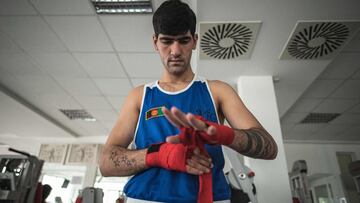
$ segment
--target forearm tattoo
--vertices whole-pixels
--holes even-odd
[[[240,151],[241,154],[254,158],[267,159],[272,159],[276,158],[278,149],[277,150],[277,145],[276,143],[270,134],[269,134],[264,130],[260,128],[249,128],[251,129],[241,130],[235,130],[235,135],[238,134],[242,134],[239,136],[243,136],[243,139],[235,139],[235,145],[236,145],[243,150]]]
[[[109,159],[110,163],[116,170],[117,171],[123,175],[129,175],[137,172],[138,171],[142,170],[147,167],[143,164],[145,162],[143,156],[139,156],[139,152],[130,150],[125,148],[113,147],[110,151],[109,155]]]
[[[136,165],[136,162],[134,158],[130,160],[126,154],[121,154],[120,150],[116,149],[113,149],[111,152],[110,159],[114,165],[115,167],[119,168],[119,167],[121,168],[125,166],[126,167],[132,167]]]

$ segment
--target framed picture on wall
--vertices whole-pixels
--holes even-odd
[[[68,144],[41,144],[40,149],[39,155],[39,159],[41,159],[45,161],[45,163],[56,163],[63,164],[65,160],[68,147]]]
[[[98,156],[99,152],[99,144],[71,144],[69,147],[68,153],[66,161],[66,164],[80,164],[97,163]]]

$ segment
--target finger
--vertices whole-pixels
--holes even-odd
[[[204,172],[201,171],[188,165],[186,165],[186,169],[187,173],[194,175],[202,175]]]
[[[198,130],[202,130],[206,131],[208,127],[205,123],[205,122],[202,121],[196,118],[193,114],[189,113],[186,116],[186,117],[188,121],[194,129]]]
[[[207,173],[210,172],[210,166],[205,166],[203,165],[198,161],[192,159],[188,159],[187,161],[187,165],[194,169],[203,173]]]
[[[189,170],[190,172],[195,173],[200,175],[206,173],[207,173],[206,170],[200,168],[195,166],[195,168],[193,164],[193,163],[189,161],[186,166]]]
[[[165,116],[168,120],[171,123],[178,128],[181,128],[182,126],[182,125],[174,116],[166,107],[162,107],[162,110]]]
[[[188,115],[187,113],[187,118],[192,126],[197,130],[203,130],[209,135],[215,135],[217,131],[215,127],[214,126],[210,126],[208,125],[204,122],[196,118],[194,114],[189,113]]]
[[[217,133],[217,129],[213,126],[209,126],[207,130],[206,131],[208,135],[215,135]]]
[[[186,117],[186,114],[182,112],[182,111],[175,107],[172,107],[170,111],[171,111],[171,112],[174,116],[175,119],[182,124],[182,126],[186,127],[190,127],[190,124]]]
[[[208,160],[210,163],[212,161],[211,158],[201,153],[199,148],[197,146],[193,151],[193,155],[195,155],[199,157],[201,159]]]
[[[204,169],[208,169],[212,168],[212,163],[210,159],[206,157],[198,156],[194,156],[189,159],[189,161],[190,159],[192,163],[196,165],[193,166],[199,166],[203,168],[204,166]]]
[[[166,138],[166,142],[170,143],[174,143],[175,144],[180,143],[180,139],[179,135],[175,135],[173,136],[169,136]]]
[[[212,164],[212,161],[210,157],[206,156],[203,153],[202,155],[200,151],[198,148],[194,149],[192,156],[189,158],[196,162],[208,168],[211,168]]]

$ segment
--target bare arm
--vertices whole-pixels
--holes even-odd
[[[242,154],[253,158],[268,159],[275,159],[277,155],[277,147],[276,143],[272,137],[262,126],[252,114],[246,107],[234,89],[225,83],[218,81],[210,81],[209,84],[215,98],[214,98],[218,103],[221,111],[228,122],[235,132],[235,136],[233,142],[229,147]]]
[[[128,96],[125,101],[122,107],[117,121],[109,136],[107,141],[103,149],[99,164],[100,170],[103,176],[129,176],[137,173],[147,168],[145,162],[145,158],[147,149],[141,150],[131,150],[127,148],[133,139],[138,118],[139,113],[139,109],[141,101],[143,88],[139,87],[133,90]]]
[[[103,176],[129,176],[137,173],[147,168],[145,164],[145,158],[147,149],[141,150],[130,150],[126,148],[119,146],[113,145],[109,145],[105,150],[104,148],[101,164],[100,170],[101,170]]]
[[[233,129],[234,134],[232,142],[228,146],[240,153],[247,156],[255,158],[268,159],[272,159],[276,158],[277,152],[277,146],[271,135],[267,133],[265,129],[261,127],[253,127],[248,129]],[[179,128],[181,127],[194,128],[195,130],[204,131],[210,136],[230,136],[226,132],[223,134],[218,134],[218,128],[212,125],[213,124],[208,125],[203,121],[198,119],[194,114],[188,113],[186,114],[180,110],[175,107],[173,107],[169,110],[163,107],[163,111],[168,120],[175,126]],[[179,135],[167,137],[167,142],[173,143],[177,143],[181,142]],[[215,137],[214,141],[205,137],[203,138],[211,144],[219,144]]]
[[[277,155],[277,146],[274,140],[270,134],[263,128],[253,128],[241,130],[239,129],[235,129],[235,135],[233,143],[229,147],[246,156],[254,158],[267,159],[275,159]]]

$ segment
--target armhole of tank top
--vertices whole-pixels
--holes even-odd
[[[138,119],[136,127],[132,144],[131,149],[135,149],[137,148],[136,143],[135,144],[138,129],[140,121],[142,114],[143,106],[145,98],[146,90],[148,85],[146,83],[144,86],[143,92],[141,105],[138,117]]]
[[[217,119],[217,123],[220,124],[220,122],[219,118],[218,113],[215,102],[213,98],[212,93],[209,86],[207,79],[204,79],[204,81],[206,85],[207,89],[212,101],[213,105],[216,115]]]

